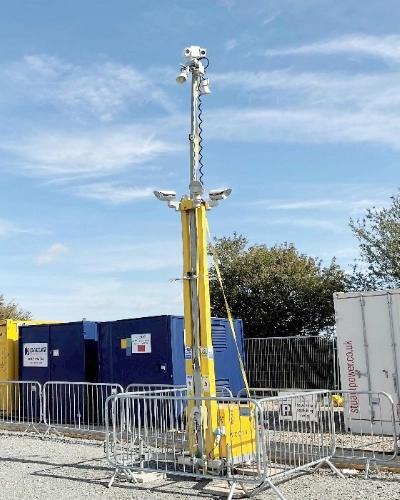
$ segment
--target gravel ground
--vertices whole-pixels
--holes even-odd
[[[206,500],[220,497],[204,491],[205,482],[197,482],[186,480],[162,480],[141,485],[135,485],[122,481],[116,481],[110,490],[107,485],[113,471],[106,461],[102,445],[97,442],[67,438],[63,439],[54,437],[43,439],[30,435],[23,437],[18,433],[3,431],[0,435],[0,499],[15,500],[45,500],[49,499],[66,500],[96,499],[129,500],[184,500],[199,497]],[[361,499],[365,500],[376,499],[400,500],[400,474],[385,473],[381,475],[371,474],[370,479],[364,481],[362,473],[349,476],[344,480],[336,477],[329,472],[324,471],[316,474],[299,474],[279,484],[279,488],[288,500],[328,500],[342,496],[349,500]],[[278,498],[270,489],[255,496],[257,500]]]

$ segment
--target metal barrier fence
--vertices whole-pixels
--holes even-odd
[[[365,475],[367,479],[371,463],[378,471],[378,464],[383,464],[395,460],[398,453],[395,412],[395,406],[390,395],[383,392],[343,391],[337,391],[335,397],[334,419],[336,442],[334,459],[352,463],[365,463]]]
[[[225,479],[231,482],[230,499],[237,484],[257,486],[265,482],[265,472],[259,465],[266,462],[264,440],[265,433],[261,408],[255,400],[231,398],[200,398],[177,396],[175,391],[162,390],[151,393],[128,393],[111,396],[108,400],[108,423],[106,437],[106,458],[116,471],[109,482],[110,487],[119,472],[124,472],[129,478],[135,480],[132,471],[144,471],[207,479]],[[119,423],[115,415],[125,415],[128,421]],[[244,465],[241,470],[237,465]],[[231,436],[228,441],[226,435]]]
[[[106,439],[107,458],[115,471],[110,481],[110,487],[119,473],[123,472],[129,479],[136,481],[132,471],[144,471],[207,479],[226,480],[231,486],[228,498],[232,497],[237,484],[241,485],[246,494],[252,494],[270,486],[280,498],[285,499],[274,482],[284,476],[306,468],[327,464],[334,472],[343,477],[330,461],[335,448],[334,430],[331,406],[326,407],[324,403],[329,396],[329,391],[315,391],[304,394],[290,394],[283,396],[258,400],[246,398],[199,398],[179,396],[166,389],[162,391],[118,394],[110,397],[107,402],[108,411]],[[122,415],[126,421],[119,420]]]
[[[365,477],[368,477],[371,463],[378,470],[378,464],[383,465],[396,459],[398,451],[395,411],[395,406],[390,395],[383,392],[353,391],[326,391],[323,402],[324,412],[331,412],[332,423],[335,439],[335,447],[331,458],[336,462],[342,461],[349,464],[365,464]],[[245,388],[239,391],[238,397],[249,397],[259,400],[270,399],[278,396],[282,399],[287,399],[289,394],[299,393],[306,398],[311,398],[313,391],[263,388],[249,388],[248,392]]]
[[[94,383],[77,382],[46,382],[43,387],[43,421],[47,428],[45,435],[53,429],[57,432],[60,430],[73,430],[74,432],[95,433],[104,433],[106,425],[105,402],[110,395],[124,392],[123,386],[116,384]]]
[[[11,426],[20,428],[24,428],[25,433],[32,427],[38,433],[37,425],[40,424],[42,416],[42,391],[41,386],[38,382],[32,381],[0,381],[0,424],[7,427]]]
[[[335,432],[332,415],[332,405],[325,402],[330,401],[330,391],[310,391],[299,394],[286,394],[274,397],[260,399],[259,403],[264,413],[264,423],[266,431],[266,453],[269,460],[265,465],[268,469],[267,477],[271,477],[271,481],[276,481],[302,470],[313,468],[313,472],[325,464],[340,477],[344,477],[342,473],[333,465],[331,460],[335,449]]]
[[[249,383],[252,387],[290,388],[311,389],[335,389],[339,387],[339,378],[336,340],[322,337],[310,336],[308,337],[288,337],[254,338],[245,339],[245,355],[247,372]]]

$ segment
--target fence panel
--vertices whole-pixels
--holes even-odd
[[[81,432],[93,434],[104,434],[106,425],[105,402],[110,395],[124,392],[123,388],[118,384],[93,383],[77,382],[63,382],[54,381],[50,382],[46,382],[43,387],[43,421],[47,427],[46,434],[53,429],[58,432],[62,430],[67,431]]]
[[[42,389],[40,384],[35,381],[0,381],[0,424],[6,427],[11,426],[21,428],[26,432],[31,428],[38,432],[37,426],[40,424],[42,416]]]
[[[322,337],[309,336],[311,337],[289,337],[255,338],[245,339],[245,355],[249,384],[253,387],[258,387],[312,389],[337,389],[339,379],[336,344],[336,340]]]
[[[308,391],[301,394],[293,394],[287,393],[274,397],[269,397],[258,401],[264,412],[263,418],[266,431],[266,453],[269,458],[267,465],[268,471],[268,476],[275,480],[301,470],[313,467],[318,468],[326,464],[336,473],[343,478],[342,475],[331,462],[335,449],[335,431],[333,423],[333,405],[325,404],[331,400],[329,391]]]
[[[116,471],[110,482],[110,486],[119,472],[123,471],[130,479],[134,478],[131,471],[142,471],[173,474],[179,476],[198,477],[204,479],[224,479],[231,482],[232,492],[237,483],[254,486],[265,483],[264,470],[260,465],[266,462],[264,439],[265,433],[261,408],[255,400],[231,398],[195,398],[179,394],[179,389],[164,389],[159,391],[138,393],[127,393],[111,396],[107,402],[107,420],[106,447],[107,459]],[[125,422],[117,421],[120,415],[124,416]]]
[[[383,464],[393,461],[398,453],[396,430],[395,409],[391,396],[383,392],[345,391],[336,391],[334,403],[334,419],[336,442],[336,446],[333,459],[353,463],[365,463],[365,477],[368,477],[369,470],[371,462],[377,469],[379,464]]]

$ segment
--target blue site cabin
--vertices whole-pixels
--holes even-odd
[[[92,382],[97,382],[98,376],[97,342],[98,338],[96,323],[89,321],[81,321],[77,322],[19,326],[19,374],[20,380],[26,380],[37,381],[42,384],[49,381]]]
[[[165,315],[158,316],[129,319],[99,323],[99,382],[108,383],[117,383],[125,387],[131,384],[153,384],[186,385],[185,364],[185,358],[191,354],[184,347],[184,318],[180,316]],[[228,319],[212,318],[212,334],[214,353],[217,390],[224,386],[230,389],[234,395],[245,386],[238,358],[237,350]],[[239,350],[243,360],[243,328],[241,319],[234,319],[233,322]]]

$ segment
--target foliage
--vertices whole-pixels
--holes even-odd
[[[31,312],[24,310],[17,304],[13,300],[7,303],[4,298],[4,294],[0,294],[0,320],[8,319],[23,320],[27,320],[31,318]]]
[[[365,217],[356,220],[350,219],[350,226],[359,243],[360,259],[353,264],[353,275],[349,277],[348,288],[354,290],[365,290],[400,287],[400,192],[391,196],[391,205],[387,208],[375,208],[367,209]]]
[[[222,277],[225,292],[233,317],[243,318],[245,337],[259,337],[309,335],[315,335],[332,330],[335,322],[333,303],[333,292],[344,291],[345,275],[333,259],[329,267],[322,267],[322,261],[297,252],[293,244],[286,243],[269,247],[262,245],[249,246],[246,238],[234,232],[233,237],[214,238],[214,244]],[[210,268],[211,311],[213,316],[226,317],[227,314],[214,263]]]

